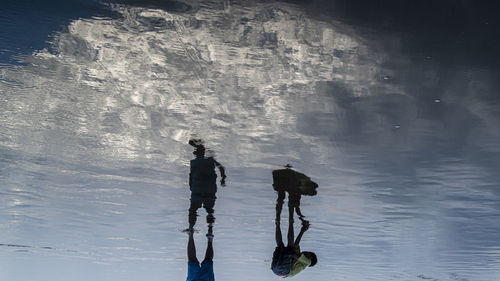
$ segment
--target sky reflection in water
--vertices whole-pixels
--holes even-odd
[[[176,280],[185,279],[187,235],[180,231],[188,226],[189,191],[188,178],[192,148],[186,142],[192,137],[203,137],[209,150],[227,168],[227,187],[219,187],[215,209],[214,263],[216,280],[276,280],[270,268],[275,242],[275,194],[271,172],[289,163],[319,184],[318,195],[301,201],[301,207],[311,224],[300,245],[317,253],[319,262],[293,278],[297,280],[493,280],[500,278],[500,199],[498,170],[500,146],[497,63],[492,32],[499,24],[490,16],[498,9],[471,4],[433,4],[421,23],[416,20],[425,7],[414,3],[412,12],[402,6],[365,6],[338,1],[323,2],[191,1],[143,2],[123,1],[87,7],[63,17],[32,16],[35,23],[43,17],[56,30],[15,33],[16,13],[31,15],[33,10],[8,7],[2,21],[11,26],[0,33],[2,64],[0,71],[0,231],[0,280]],[[200,254],[204,249],[205,220],[199,220],[200,233],[195,235]],[[29,38],[35,43],[29,49],[23,42]],[[35,39],[50,35],[48,44]]]

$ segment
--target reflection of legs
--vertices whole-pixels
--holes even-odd
[[[298,207],[295,207],[296,212],[300,219],[302,220],[305,216],[301,213],[300,206],[296,206]]]
[[[190,230],[189,234],[189,238],[187,251],[188,259],[189,262],[198,262],[198,260],[196,256],[196,250],[193,236],[194,232]]]
[[[283,244],[282,237],[282,235],[279,221],[277,221],[276,224],[275,237],[276,241],[276,245],[279,246]]]
[[[276,217],[275,221],[276,225],[275,235],[276,243],[277,246],[283,245],[282,236],[280,225],[280,218],[285,196],[285,192],[278,192],[278,198],[276,204]]]
[[[306,225],[308,226],[309,225],[309,221],[306,220],[304,215],[301,213],[300,206],[301,195],[299,194],[294,194],[290,196],[289,197],[289,206],[293,207],[298,216],[301,221],[303,226]]]
[[[207,212],[206,221],[209,225],[213,224],[215,222],[214,211],[215,199],[215,195],[214,198],[212,198],[204,199],[204,200],[203,204],[206,211]]]
[[[289,225],[287,239],[287,246],[294,246],[294,226],[293,228],[294,220],[294,208],[289,204],[288,209],[289,207]],[[290,197],[289,198],[290,200]]]
[[[189,210],[189,229],[192,229],[194,226],[196,222],[197,218],[197,208],[198,210],[201,206],[201,202],[195,202],[191,200],[191,202]]]
[[[284,203],[284,200],[286,195],[284,191],[279,191],[278,194],[278,196],[276,204],[276,221],[279,222],[280,220],[281,215],[282,207]]]
[[[294,208],[297,214],[300,218],[304,217],[301,212],[300,208],[300,204],[301,196],[300,194],[292,193],[293,194],[289,194],[289,200],[288,205]]]
[[[213,233],[212,224],[210,223],[208,228],[207,239],[207,247],[204,260],[213,260],[214,253],[213,246]]]

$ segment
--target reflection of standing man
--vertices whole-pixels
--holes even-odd
[[[317,262],[317,258],[314,252],[301,252],[299,245],[303,235],[309,228],[309,222],[305,220],[300,210],[300,203],[301,195],[316,195],[317,184],[304,174],[292,170],[290,165],[286,165],[286,169],[276,170],[273,171],[273,189],[278,192],[278,197],[276,205],[276,225],[275,236],[277,245],[273,254],[273,258],[271,268],[276,275],[283,277],[291,277],[296,275],[307,267],[314,266]],[[282,236],[280,224],[281,213],[287,191],[288,195],[289,224],[287,238],[287,245],[285,246],[282,240]],[[298,236],[294,239],[294,209],[302,223],[302,227]]]
[[[193,154],[197,157],[190,161],[190,166],[189,183],[191,194],[189,213],[189,229],[192,229],[196,222],[197,210],[203,206],[207,213],[207,223],[213,223],[215,219],[213,215],[217,189],[215,167],[218,167],[221,175],[221,185],[225,187],[225,180],[226,176],[224,167],[212,157],[205,157],[205,148],[201,140],[190,139],[189,144],[195,148]]]
[[[189,213],[189,228],[185,230],[189,236],[187,251],[188,259],[188,272],[187,281],[214,281],[213,260],[214,253],[213,248],[213,224],[215,220],[213,215],[217,189],[215,167],[219,168],[221,176],[221,185],[224,186],[226,177],[224,167],[212,157],[205,158],[205,148],[200,140],[191,139],[188,143],[196,149],[193,153],[197,158],[191,160],[190,165],[189,183],[191,194]],[[206,219],[208,224],[207,243],[207,247],[204,259],[200,265],[196,255],[196,251],[194,239],[194,226],[196,222],[197,214],[197,210],[203,206],[206,209],[207,215]]]

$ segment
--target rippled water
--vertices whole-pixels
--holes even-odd
[[[188,138],[203,137],[207,147],[227,169],[227,186],[219,188],[215,210],[214,264],[216,280],[276,280],[270,268],[274,246],[274,212],[276,195],[272,188],[271,171],[289,163],[319,184],[318,196],[302,198],[301,210],[312,223],[301,242],[301,248],[318,254],[318,264],[295,276],[295,280],[498,280],[500,276],[500,196],[498,168],[500,161],[500,119],[497,72],[482,56],[491,53],[467,35],[456,45],[438,47],[441,29],[419,41],[422,31],[410,25],[388,27],[385,23],[372,25],[350,15],[350,10],[340,5],[321,8],[296,1],[284,2],[258,1],[151,1],[141,2],[124,1],[58,8],[11,3],[3,8],[1,22],[10,28],[2,32],[0,79],[0,248],[1,280],[185,280],[187,235],[179,231],[187,226],[189,160],[193,158]],[[199,218],[195,238],[200,261],[205,249],[205,221]],[[468,31],[483,25],[493,26],[493,19],[472,18]],[[19,15],[29,15],[35,23],[19,32]],[[34,28],[44,21],[51,28]],[[346,12],[329,14],[336,7]],[[465,55],[464,50],[479,51]]]

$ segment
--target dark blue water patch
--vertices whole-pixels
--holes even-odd
[[[158,9],[162,9],[169,12],[176,13],[184,13],[189,12],[195,10],[195,7],[188,4],[183,1],[167,0],[115,0],[110,2],[117,4],[123,4],[131,6],[137,6],[141,7]],[[223,3],[221,0],[221,4]]]
[[[73,20],[80,18],[89,18],[93,16],[108,17],[114,17],[117,15],[111,11],[106,4],[97,0],[70,0],[66,1],[52,0],[41,1],[29,0],[8,0],[0,6],[0,65],[5,64],[22,64],[22,56],[29,54],[36,50],[40,50],[49,46],[47,42],[53,33],[61,30]]]
[[[500,3],[493,1],[485,1],[465,0],[461,1],[447,0],[409,0],[405,1],[393,0],[376,1],[354,0],[280,0],[284,2],[290,2],[296,4],[313,17],[318,17],[324,20],[339,20],[352,26],[371,31],[379,31],[372,34],[375,40],[381,40],[380,34],[395,34],[401,38],[401,47],[403,51],[417,61],[430,60],[445,63],[461,63],[476,66],[485,66],[497,69],[500,62],[500,38],[498,34],[500,23],[497,16],[500,11]]]

